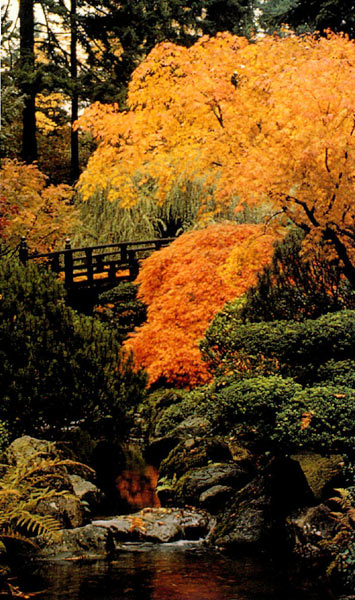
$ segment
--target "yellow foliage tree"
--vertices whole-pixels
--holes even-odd
[[[355,285],[355,237],[353,200],[355,188],[355,44],[345,36],[330,34],[322,39],[312,36],[266,37],[254,43],[222,32],[214,38],[203,37],[189,49],[166,43],[158,45],[135,71],[130,84],[128,98],[129,110],[120,112],[117,106],[92,105],[79,120],[79,126],[92,132],[100,144],[79,182],[84,199],[99,187],[108,190],[111,198],[124,197],[123,205],[130,206],[137,202],[140,185],[153,181],[152,191],[158,204],[164,202],[173,181],[204,176],[207,195],[212,183],[220,205],[228,204],[232,196],[237,196],[251,204],[259,204],[268,199],[279,213],[306,231],[305,246],[313,247],[321,238],[329,243],[329,257],[339,260],[348,279]]]

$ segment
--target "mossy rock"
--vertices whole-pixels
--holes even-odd
[[[266,491],[265,477],[261,475],[259,475],[248,483],[233,496],[219,519],[211,537],[212,543],[225,548],[231,548],[235,549],[244,548],[262,549],[267,539],[270,535],[272,524],[270,517],[271,498]]]
[[[161,462],[160,469],[160,477],[158,485],[161,490],[157,492],[163,505],[170,506],[174,505],[183,506],[186,500],[185,494],[181,492],[180,486],[181,478],[197,469],[207,467],[215,462],[222,463],[226,462],[231,463],[232,459],[229,449],[223,438],[216,436],[204,439],[202,438],[190,438],[180,441],[177,446],[172,449],[166,459]]]
[[[316,500],[324,500],[334,487],[341,485],[341,475],[343,459],[340,455],[323,456],[316,453],[304,453],[294,454],[291,458],[298,462],[306,478],[308,484]]]
[[[235,491],[241,488],[249,478],[249,473],[245,468],[232,462],[227,463],[212,463],[196,469],[191,469],[178,480],[175,487],[176,500],[180,503],[192,504],[195,506],[200,506],[200,499],[203,492],[218,485],[230,486]]]
[[[252,455],[248,449],[246,447],[242,446],[237,442],[235,440],[229,439],[228,441],[227,439],[227,444],[230,451],[232,457],[234,461],[238,462],[251,461],[252,459]]]
[[[190,470],[205,466],[211,461],[215,462],[230,461],[232,458],[229,448],[222,438],[215,436],[210,438],[202,439],[191,438],[182,441],[171,451],[166,459],[161,463],[160,470],[161,476],[173,477],[175,475],[178,479]]]
[[[26,459],[30,459],[37,454],[43,454],[53,458],[57,457],[58,453],[54,443],[44,440],[40,440],[31,436],[25,435],[14,440],[9,446],[6,451],[6,457],[9,464],[14,465]]]

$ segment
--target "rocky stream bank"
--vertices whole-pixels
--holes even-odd
[[[335,536],[338,524],[332,517],[331,495],[334,487],[341,485],[341,457],[336,455],[325,457],[310,453],[300,453],[289,457],[264,454],[258,457],[232,439],[214,436],[207,418],[189,417],[162,435],[158,426],[147,431],[142,425],[141,437],[144,441],[144,457],[159,470],[157,492],[161,506],[145,507],[130,514],[100,515],[104,493],[98,488],[96,473],[91,470],[86,471],[76,462],[62,474],[62,487],[69,493],[42,504],[40,514],[54,516],[61,524],[61,529],[50,541],[42,536],[37,538],[37,556],[51,560],[58,558],[110,558],[127,544],[144,543],[162,544],[182,540],[200,541],[233,553],[267,553],[282,560],[293,555],[310,565],[317,565],[329,559],[325,544]],[[5,453],[8,465],[14,465],[24,456],[55,451],[52,444],[25,436],[14,441]]]

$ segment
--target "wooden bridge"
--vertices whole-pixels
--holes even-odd
[[[47,263],[50,269],[64,279],[65,285],[68,290],[75,290],[93,288],[99,289],[113,287],[122,281],[132,281],[137,277],[141,260],[145,258],[154,251],[171,243],[176,238],[165,238],[141,241],[124,242],[76,248],[72,248],[70,239],[66,240],[64,250],[41,254],[30,252],[25,238],[22,237],[19,249],[19,257],[22,263],[26,264],[29,260],[39,260]]]

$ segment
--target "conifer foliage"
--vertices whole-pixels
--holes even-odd
[[[49,437],[60,436],[61,429],[77,422],[86,430],[114,435],[124,429],[128,414],[140,395],[146,381],[141,373],[133,373],[129,363],[122,360],[119,343],[114,334],[97,319],[78,314],[66,305],[64,289],[52,274],[31,263],[24,267],[16,262],[3,260],[0,265],[0,385],[2,392],[0,419],[7,423],[11,437],[26,434]]]
[[[264,233],[262,225],[240,225],[233,223],[222,223],[183,234],[169,246],[160,250],[146,259],[137,280],[140,286],[140,296],[148,306],[147,321],[130,336],[125,345],[129,349],[133,350],[136,364],[147,369],[150,384],[160,379],[178,386],[189,387],[204,383],[209,377],[206,366],[202,361],[197,340],[202,337],[207,327],[215,315],[227,301],[241,295],[255,282],[258,270],[271,259],[273,248],[273,237]],[[227,260],[236,247],[240,256],[247,255],[251,246],[254,252],[258,246],[258,264],[246,261],[234,262],[239,267],[234,271]]]

